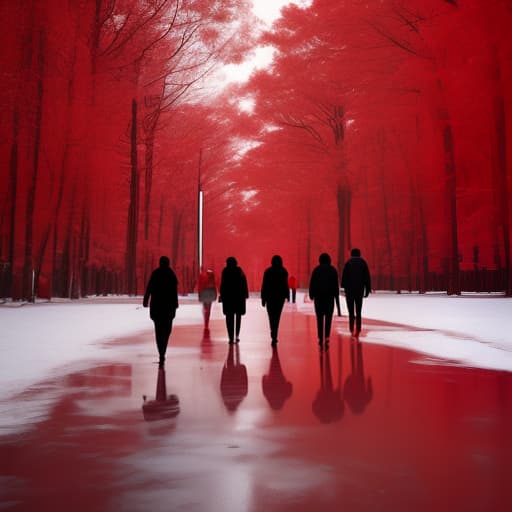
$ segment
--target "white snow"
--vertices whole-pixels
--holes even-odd
[[[149,340],[153,351],[153,326],[147,309],[142,308],[140,299],[99,298],[73,301],[0,306],[0,433],[19,426],[21,417],[25,422],[39,415],[43,417],[47,408],[44,404],[52,402],[52,394],[59,391],[48,388],[37,400],[37,407],[28,408],[25,402],[9,399],[54,375],[61,375],[69,368],[77,369],[77,365],[87,365],[94,361],[118,360],[122,347],[104,342],[126,336],[142,335]],[[428,355],[435,364],[458,364],[512,372],[512,299],[493,295],[471,295],[456,297],[439,294],[407,294],[377,293],[364,300],[362,342],[406,348]],[[201,305],[194,301],[195,297],[181,299],[174,325],[202,324]],[[314,315],[313,306],[303,293],[297,293],[297,312]],[[346,307],[342,299],[343,318],[335,320],[334,327],[343,334],[348,334]],[[219,307],[214,316],[222,316]],[[128,345],[124,350],[135,350]]]
[[[440,293],[432,294],[388,293],[378,292],[369,296],[363,303],[363,331],[361,341],[409,349],[438,358],[443,359],[450,363],[490,369],[512,371],[512,299],[493,294],[468,294],[460,296],[450,296]],[[343,318],[335,323],[336,328],[342,333],[348,334],[348,322],[346,305],[342,295],[341,300]],[[312,310],[311,305],[306,304],[303,308]],[[367,319],[383,322],[376,324]]]

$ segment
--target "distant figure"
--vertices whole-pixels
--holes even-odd
[[[274,255],[271,260],[271,266],[265,270],[261,289],[261,298],[262,306],[267,308],[270,327],[271,341],[272,346],[276,345],[278,341],[277,337],[280,318],[285,300],[289,299],[288,278],[288,273],[283,264],[282,258],[278,255]]]
[[[159,365],[163,367],[168,342],[172,329],[172,325],[176,310],[178,307],[178,292],[177,294],[178,282],[175,273],[170,267],[170,262],[168,256],[161,256],[159,262],[159,267],[153,271],[149,280],[143,300],[143,307],[150,307],[150,317],[154,323],[155,335],[159,356]]]
[[[326,253],[322,253],[319,258],[319,265],[313,270],[310,281],[309,292],[309,296],[314,302],[315,311],[317,322],[318,343],[322,347],[324,340],[327,348],[329,342],[334,305],[336,304],[339,317],[341,314],[339,307],[339,287],[338,272],[331,264],[331,257]]]
[[[290,293],[290,295],[289,302],[294,303],[296,302],[296,300],[297,280],[295,276],[291,275],[290,275],[288,279],[288,285]]]
[[[248,392],[248,378],[246,366],[241,363],[240,358],[239,347],[230,346],[227,358],[222,370],[220,386],[222,398],[226,408],[230,413],[234,413],[247,394]]]
[[[371,290],[371,282],[369,269],[367,263],[361,256],[361,251],[355,247],[351,252],[351,258],[345,263],[342,275],[342,280],[341,285],[345,292],[347,307],[349,314],[349,326],[351,334],[358,336],[361,330],[362,320],[361,315],[362,309],[363,297],[367,298]],[[356,330],[354,331],[354,322]]]
[[[203,305],[204,329],[208,331],[212,303],[217,299],[217,290],[213,270],[209,269],[200,273],[198,283],[198,296],[199,300]]]
[[[274,410],[278,410],[282,408],[286,400],[291,397],[293,389],[292,382],[288,381],[283,373],[279,359],[277,347],[274,347],[272,351],[272,356],[270,362],[268,373],[262,377],[262,391],[270,406]]]
[[[246,314],[246,299],[249,297],[247,281],[243,270],[238,266],[237,261],[234,257],[228,257],[226,261],[226,267],[223,269],[221,279],[219,300],[222,304],[223,313],[226,318],[226,323],[230,345],[234,342],[236,336],[236,343],[240,342],[239,336],[241,324],[241,316]]]

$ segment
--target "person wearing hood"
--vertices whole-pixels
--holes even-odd
[[[319,265],[313,270],[310,281],[309,290],[309,298],[314,301],[314,305],[317,322],[318,343],[322,347],[324,340],[327,348],[329,342],[334,306],[336,304],[339,317],[341,314],[339,304],[339,284],[338,273],[335,267],[331,265],[331,257],[326,253],[322,253],[319,258]]]
[[[371,281],[369,269],[367,263],[361,256],[361,250],[354,247],[351,251],[351,258],[345,263],[342,275],[342,280],[341,285],[345,292],[347,307],[349,314],[349,326],[351,334],[358,336],[361,330],[362,321],[361,317],[363,298],[367,298],[371,290]]]
[[[143,306],[150,308],[150,317],[154,323],[155,335],[157,347],[159,354],[159,365],[163,366],[169,338],[172,330],[172,326],[178,304],[178,282],[175,273],[170,267],[170,259],[166,256],[161,256],[159,262],[159,267],[153,271],[148,282],[143,300]]]
[[[271,266],[266,269],[263,276],[263,280],[261,288],[261,298],[262,306],[266,307],[269,319],[271,339],[271,345],[274,346],[277,344],[278,329],[281,315],[285,300],[289,300],[288,273],[284,267],[282,258],[278,255],[274,255],[271,260]]]
[[[235,339],[237,343],[240,341],[239,336],[241,324],[241,316],[245,315],[246,311],[246,299],[249,297],[246,277],[242,269],[238,266],[236,258],[231,256],[226,259],[226,266],[222,271],[219,295],[219,300],[222,304],[223,313],[226,318],[226,325],[230,344],[234,343]]]

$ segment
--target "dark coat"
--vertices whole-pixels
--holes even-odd
[[[219,299],[222,303],[223,314],[227,314],[231,313],[244,315],[246,312],[246,299],[249,297],[247,281],[245,275],[239,266],[226,266],[222,272],[220,288],[220,295]]]
[[[360,257],[351,257],[345,264],[342,275],[342,281],[341,285],[345,290],[346,296],[359,297],[367,297],[371,290],[371,281],[369,269],[365,260]]]
[[[313,270],[310,281],[309,291],[309,295],[312,300],[326,304],[339,298],[339,286],[338,273],[334,266],[325,263],[319,265]]]
[[[153,271],[149,280],[143,300],[144,308],[149,304],[150,310],[150,316],[153,320],[157,319],[174,318],[176,309],[178,308],[178,282],[174,271],[168,267],[159,267]]]
[[[268,303],[283,303],[289,297],[288,276],[287,270],[282,266],[271,266],[266,269],[264,273],[261,290],[261,295],[262,305],[264,306]]]

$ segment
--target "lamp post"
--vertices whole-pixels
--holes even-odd
[[[202,154],[202,149],[200,149],[199,157],[198,174],[198,240],[197,244],[198,250],[198,259],[199,271],[200,273],[202,268],[203,262],[203,192],[201,188],[201,176]]]

